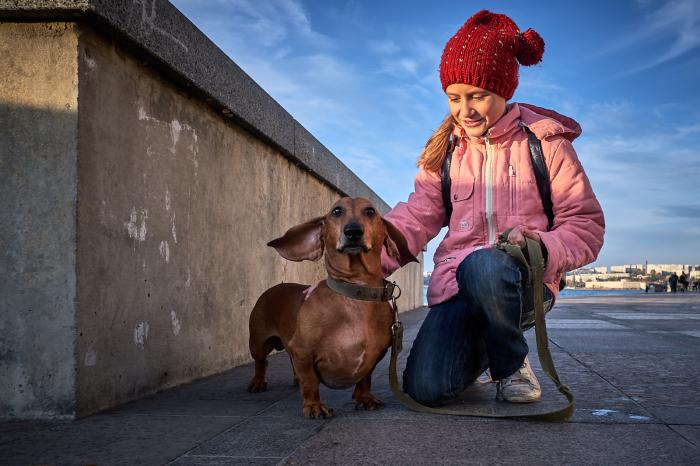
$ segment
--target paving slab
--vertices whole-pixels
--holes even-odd
[[[98,414],[75,422],[54,423],[19,437],[15,436],[14,441],[0,444],[0,464],[7,465],[62,464],[77,465],[96,464],[122,465],[151,464],[164,464],[177,458],[204,441],[235,424],[244,421],[245,417],[199,416],[120,415]]]
[[[655,405],[650,405],[646,409],[662,422],[671,425],[689,425],[700,426],[700,407],[696,405],[694,406],[677,406]],[[695,443],[700,447],[700,442]]]
[[[179,466],[247,466],[245,465],[261,466],[276,465],[283,459],[278,457],[229,457],[207,456],[188,456],[180,458],[169,464]]]
[[[329,420],[306,419],[300,416],[271,417],[263,416],[256,416],[209,440],[190,452],[188,456],[211,456],[244,458],[248,457],[257,458],[277,458],[281,459],[293,453],[300,443],[320,431]]]
[[[648,465],[697,464],[697,452],[682,438],[662,425],[638,425],[631,429],[626,425],[549,424],[529,422],[505,421],[478,422],[451,417],[431,418],[420,420],[384,420],[370,421],[340,418],[329,424],[315,436],[308,440],[286,460],[286,464],[492,464],[496,463],[529,464],[642,464]]]
[[[606,314],[658,313],[700,315],[700,295],[689,297],[654,296],[562,299],[550,314],[550,346],[561,380],[572,388],[578,407],[571,422],[552,424],[517,420],[425,414],[408,410],[395,399],[388,386],[388,355],[378,364],[373,377],[373,393],[385,403],[384,409],[373,411],[355,410],[351,389],[337,390],[321,387],[321,398],[336,411],[332,419],[308,420],[301,417],[302,400],[293,380],[288,356],[283,352],[271,356],[268,372],[269,391],[251,395],[246,389],[254,368],[250,364],[156,394],[85,419],[69,422],[43,422],[21,421],[0,422],[0,465],[54,464],[146,465],[171,464],[182,466],[304,464],[488,464],[510,462],[528,464],[697,464],[700,444],[700,355],[695,337],[684,334],[698,327],[699,319],[615,319]],[[566,403],[541,370],[535,350],[534,331],[527,331],[526,338],[533,351],[529,359],[543,386],[543,400],[533,405],[513,405],[496,401],[494,383],[474,384],[449,408],[482,413],[521,414],[549,410]],[[399,359],[399,368],[404,367],[410,346],[428,309],[423,308],[400,316],[406,327],[404,350]]]
[[[698,348],[689,344],[684,340],[673,340],[661,335],[627,329],[619,331],[583,330],[571,330],[565,331],[554,329],[548,333],[552,341],[556,344],[571,352],[629,353],[642,353],[650,351],[654,353],[697,353]]]
[[[694,444],[696,447],[700,447],[700,426],[694,425],[695,426],[681,425],[670,425],[669,427],[673,430],[681,435],[685,439],[690,443]]]
[[[614,386],[619,387],[624,394],[642,403],[653,405],[663,405],[695,407],[700,406],[700,373],[697,369],[700,364],[700,354],[657,354],[649,353],[641,354],[619,353],[577,353],[576,356],[591,370],[599,374],[604,374],[605,379]]]

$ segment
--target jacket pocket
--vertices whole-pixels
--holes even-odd
[[[509,211],[511,216],[521,216],[533,213],[533,209],[536,211],[539,202],[539,194],[536,183],[526,177],[523,172],[512,165],[508,165]]]
[[[468,231],[473,229],[474,225],[474,187],[475,183],[473,179],[469,181],[463,181],[453,184],[451,192],[451,199],[453,207],[453,212],[450,221],[450,229],[456,231]]]
[[[462,182],[452,184],[452,193],[451,199],[453,204],[465,201],[473,196],[474,188],[474,180]]]
[[[516,176],[512,178],[515,190],[514,203],[514,215],[521,216],[530,216],[538,214],[542,209],[542,205],[537,186],[531,159],[529,156],[529,151],[515,164]]]
[[[530,216],[539,214],[543,212],[542,201],[536,183],[529,181],[518,181],[516,184],[517,193],[516,194],[516,214],[521,215]]]

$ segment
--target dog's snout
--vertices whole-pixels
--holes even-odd
[[[345,226],[343,231],[346,237],[350,240],[357,240],[361,238],[364,234],[364,230],[361,225],[355,222],[350,222]]]

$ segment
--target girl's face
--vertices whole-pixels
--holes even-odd
[[[480,137],[503,116],[506,109],[506,99],[492,92],[467,84],[457,83],[448,86],[446,90],[451,115],[469,137]]]

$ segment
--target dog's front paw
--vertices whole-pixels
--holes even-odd
[[[333,416],[333,409],[329,407],[320,401],[316,402],[305,403],[303,409],[303,413],[304,417],[308,418],[313,419],[329,418]]]
[[[380,409],[384,407],[384,403],[382,402],[371,394],[363,394],[363,395],[355,397],[355,409],[357,410],[361,409],[370,410],[375,410]]]
[[[254,393],[258,393],[262,392],[267,391],[267,382],[264,380],[259,380],[255,378],[253,378],[249,384],[247,390],[249,392]]]

